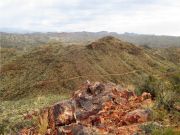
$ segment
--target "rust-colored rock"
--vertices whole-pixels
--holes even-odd
[[[150,110],[146,109],[143,109],[143,103],[149,104],[152,103],[151,96],[149,93],[143,93],[142,96],[136,96],[134,92],[122,88],[114,84],[110,83],[105,84],[97,82],[93,83],[88,83],[82,86],[81,89],[76,91],[73,95],[71,99],[60,102],[50,107],[43,109],[39,117],[39,123],[40,127],[45,125],[47,126],[47,130],[40,134],[53,135],[82,135],[105,134],[118,134],[129,135],[140,131],[139,126],[140,124],[148,121],[150,114]],[[24,131],[22,135],[30,135]],[[33,133],[35,134],[35,130]]]
[[[135,110],[134,110],[130,112],[125,115],[125,119],[124,120],[127,124],[130,123],[132,124],[133,123],[145,122],[148,121],[148,117],[150,116],[151,112],[150,110],[146,109],[137,109]]]

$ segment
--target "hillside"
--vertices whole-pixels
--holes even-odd
[[[107,36],[85,45],[73,45],[65,46],[62,42],[56,43],[50,43],[38,46],[25,50],[14,48],[1,48],[1,64],[0,79],[1,83],[0,90],[0,109],[1,113],[0,118],[0,124],[6,125],[5,127],[11,128],[15,130],[14,127],[18,128],[26,126],[22,124],[23,113],[45,107],[53,103],[66,98],[83,83],[87,80],[105,82],[112,82],[118,84],[120,84],[125,87],[136,87],[140,86],[151,76],[160,79],[172,74],[178,75],[175,79],[177,84],[179,76],[179,49],[161,49],[141,47],[111,36]],[[170,54],[174,52],[174,56]],[[179,85],[177,85],[178,90]]]
[[[106,37],[101,39],[86,46],[67,46],[67,47],[57,44],[38,47],[27,53],[17,57],[10,62],[2,65],[1,72],[1,79],[2,83],[1,90],[2,99],[12,99],[32,95],[32,93],[36,95],[36,94],[53,92],[60,92],[62,88],[62,90],[72,90],[78,87],[76,85],[81,83],[87,79],[101,81],[111,81],[117,83],[127,83],[139,84],[146,77],[151,74],[160,75],[165,72],[170,68],[177,69],[177,65],[164,59],[163,60],[145,50],[130,43],[122,41],[113,37]],[[127,73],[129,72],[134,72],[121,77],[119,74]]]
[[[41,45],[47,43],[49,41],[49,37],[48,36],[44,34],[42,35],[38,33],[30,34],[16,34],[6,33],[0,32],[0,43],[1,47],[12,48],[10,47],[18,48],[22,48],[24,47]]]
[[[180,63],[180,48],[176,47],[178,48],[169,47],[171,48],[165,48],[151,49],[152,53],[157,56],[159,55],[161,57],[167,60],[179,65]]]

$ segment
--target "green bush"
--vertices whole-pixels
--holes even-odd
[[[180,133],[173,131],[173,129],[171,128],[163,128],[161,129],[156,129],[152,131],[152,135],[180,135]]]
[[[138,95],[140,95],[144,92],[147,92],[151,94],[153,98],[156,97],[157,93],[155,85],[156,85],[157,81],[154,77],[150,76],[149,77],[149,78],[144,81],[144,83],[135,89],[135,93]]]
[[[153,131],[154,130],[159,128],[161,128],[156,125],[158,124],[153,123],[149,123],[145,125],[141,125],[140,127],[145,134],[151,134]]]
[[[162,106],[163,107],[167,110],[170,111],[174,108],[174,104],[176,101],[177,100],[176,93],[174,90],[174,88],[172,84],[168,81],[165,81],[167,80],[161,82],[156,86],[158,90],[156,97],[157,106],[160,107]]]
[[[175,102],[179,101],[178,100],[178,91],[176,89],[176,85],[175,85],[170,81],[166,79],[159,79],[159,80],[151,76],[141,85],[141,86],[134,90],[137,95],[141,95],[143,92],[147,92],[151,94],[153,99],[155,99],[157,104],[156,104],[158,108],[162,107],[169,111],[171,111],[174,107]]]
[[[5,135],[6,131],[7,133],[7,129],[6,125],[0,123],[0,135]]]
[[[144,134],[159,135],[180,135],[180,133],[177,131],[175,131],[171,128],[167,128],[163,127],[157,123],[155,122],[153,123],[149,123],[145,125],[141,125],[140,127],[144,133]]]

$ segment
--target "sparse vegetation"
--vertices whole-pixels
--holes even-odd
[[[113,37],[105,37],[89,45],[88,47],[83,45],[76,45],[64,46],[63,43],[52,42],[45,45],[29,48],[24,50],[21,46],[12,49],[10,45],[7,49],[4,45],[1,49],[1,64],[0,79],[1,83],[0,90],[0,134],[5,134],[12,131],[16,132],[20,128],[33,125],[36,122],[25,120],[25,122],[22,115],[34,110],[38,110],[49,105],[66,98],[86,80],[108,82],[108,81],[123,85],[132,84],[138,87],[135,92],[139,95],[145,92],[151,93],[156,102],[154,109],[155,111],[153,119],[161,122],[167,124],[167,118],[168,122],[175,121],[178,125],[179,114],[176,108],[180,103],[180,92],[179,55],[177,50],[147,48],[143,48],[135,46],[133,44],[121,41]],[[148,133],[157,134],[162,130],[152,128],[151,127],[145,127]],[[175,133],[173,131],[164,129],[161,133],[168,134]],[[43,131],[43,126],[41,130]]]
[[[156,101],[157,103],[157,107],[162,107],[169,111],[170,111],[174,108],[174,104],[177,102],[179,102],[179,94],[176,85],[172,84],[175,81],[171,82],[169,80],[162,78],[164,79],[157,79],[151,76],[141,85],[141,86],[136,88],[135,92],[139,95],[140,95],[144,92],[146,92],[151,93],[151,94]]]
[[[62,46],[62,44],[53,44],[34,48],[25,53],[2,65],[1,70],[1,84],[0,92],[3,99],[13,99],[28,96],[33,94],[35,95],[43,93],[52,93],[50,92],[58,93],[62,91],[71,90],[75,89],[87,79],[91,80],[112,81],[118,83],[125,83],[127,84],[132,83],[138,85],[146,78],[151,74],[160,75],[164,73],[170,67],[177,69],[177,65],[174,64],[168,61],[161,61],[157,56],[157,58],[149,52],[142,49],[126,42],[121,41],[113,38],[109,40],[105,38],[95,42],[99,49],[90,49],[85,46]],[[138,50],[138,56],[137,52],[132,54],[133,50]],[[119,74],[127,73],[132,72],[124,76]],[[163,72],[159,69],[163,67]],[[154,63],[158,66],[153,67]],[[140,70],[137,72],[133,72],[133,71]]]
[[[24,119],[24,116],[28,114],[30,111],[30,113],[33,111],[38,111],[42,108],[48,106],[61,100],[65,99],[69,97],[69,94],[63,93],[60,95],[55,95],[51,94],[47,95],[43,95],[35,97],[27,97],[23,99],[20,99],[16,101],[2,101],[0,104],[0,112],[1,110],[0,116],[0,120],[1,132],[7,133],[12,132],[10,131],[16,132],[23,127],[30,127],[38,122],[35,121],[37,121],[36,119],[32,120],[33,119],[28,120]]]
[[[151,76],[144,82],[144,84],[137,88],[135,91],[138,95],[143,94],[141,93],[146,92],[151,93],[151,94],[156,101],[157,102],[157,106],[160,107],[162,106],[169,111],[170,111],[174,108],[174,104],[177,102],[179,102],[179,93],[177,87],[178,84],[173,84],[177,81],[169,81],[174,77],[160,79],[156,79]],[[174,79],[176,80],[178,78]]]
[[[179,132],[175,131],[171,128],[167,128],[163,127],[157,123],[149,123],[145,125],[140,126],[142,127],[141,128],[144,132],[145,134],[158,135],[179,135]]]
[[[157,93],[156,86],[158,82],[157,83],[157,78],[156,80],[153,76],[149,76],[143,83],[144,84],[140,84],[142,85],[138,87],[135,89],[135,91],[137,95],[141,95],[143,92],[147,92],[151,94],[154,99],[157,95]]]
[[[61,42],[65,43],[66,45],[75,44],[88,44],[100,38],[107,36],[113,36],[115,37],[134,44],[144,46],[149,48],[150,47],[158,48],[159,47],[180,47],[180,37],[166,36],[147,35],[143,35],[127,33],[122,34],[114,33],[110,33],[105,31],[103,32],[81,32],[61,33],[42,33],[22,34],[18,34],[0,33],[1,46],[6,47],[17,47],[17,48],[33,46],[38,46],[44,44],[54,43]]]

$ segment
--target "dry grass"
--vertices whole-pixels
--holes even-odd
[[[11,50],[7,49],[3,50],[3,58],[0,59],[4,61],[1,69],[0,84],[1,82],[0,91],[0,112],[0,123],[5,124],[8,129],[12,129],[22,122],[22,114],[32,110],[42,108],[62,99],[66,98],[71,91],[76,89],[86,80],[107,82],[108,81],[126,85],[127,84],[140,85],[149,75],[153,75],[157,77],[165,77],[161,75],[168,73],[166,72],[171,68],[176,71],[180,71],[178,66],[175,62],[176,60],[173,55],[174,62],[170,62],[165,56],[160,54],[158,55],[153,53],[154,51],[150,49],[145,50],[128,43],[120,41],[116,39],[103,38],[95,43],[95,48],[91,48],[81,45],[63,46],[60,44],[51,44],[30,49],[25,52],[18,52],[14,54]],[[94,43],[90,45],[94,47]],[[137,70],[139,72],[132,72]],[[131,72],[131,74],[125,74]]]
[[[6,132],[8,132],[11,130],[16,132],[21,128],[25,126],[25,127],[32,126],[32,125],[37,123],[36,120],[37,119],[31,120],[24,120],[24,116],[30,112],[34,111],[38,111],[42,108],[46,107],[61,100],[65,99],[69,97],[69,94],[65,93],[64,94],[58,95],[48,94],[50,95],[43,95],[35,97],[28,97],[14,101],[2,101],[0,104],[0,126],[4,126]]]

